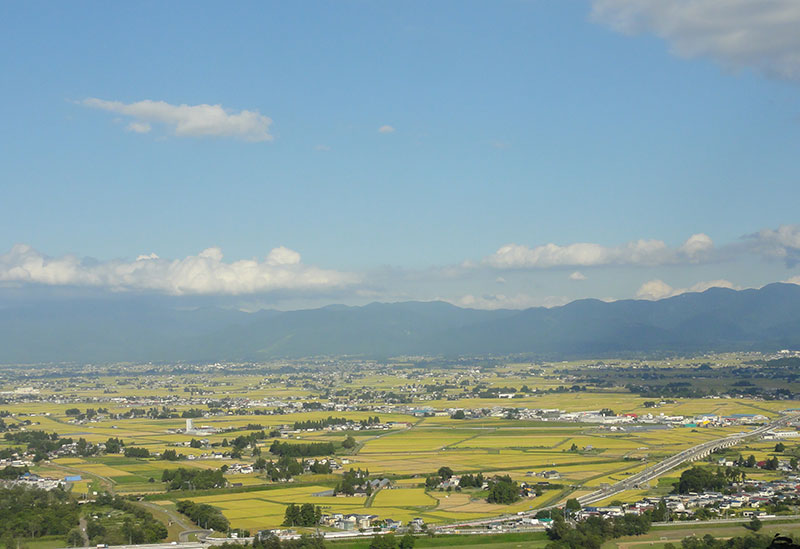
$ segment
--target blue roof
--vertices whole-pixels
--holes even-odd
[[[77,482],[82,480],[82,477],[79,475],[75,475],[73,476],[67,476],[65,477],[65,481],[70,482]]]

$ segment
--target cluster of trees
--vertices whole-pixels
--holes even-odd
[[[297,457],[306,457],[332,455],[335,451],[335,447],[333,443],[329,442],[319,442],[300,444],[291,444],[274,440],[269,449],[269,452],[275,455]]]
[[[150,458],[150,453],[147,448],[135,447],[125,447],[123,452],[125,457],[142,458]]]
[[[416,540],[413,535],[407,533],[398,540],[394,533],[388,533],[386,534],[373,537],[369,545],[369,549],[412,549],[415,545]]]
[[[328,474],[332,473],[332,468],[329,462],[325,462],[314,460],[314,462],[309,464],[308,465],[310,472],[316,474]]]
[[[261,536],[256,536],[252,545],[253,549],[325,549],[326,545],[322,536],[317,536],[301,535],[300,539],[281,540],[275,533],[271,533]],[[243,545],[225,543],[220,546],[213,546],[217,549],[241,549]]]
[[[147,511],[122,498],[105,494],[98,496],[92,508],[108,506],[124,512],[125,516],[121,524],[105,522],[99,518],[89,517],[86,523],[86,534],[92,544],[101,544],[153,543],[163,540],[168,534],[167,528]],[[80,541],[74,546],[83,546],[83,536],[77,529],[70,532],[68,536],[68,541],[73,542]]]
[[[547,532],[548,537],[552,540],[545,549],[599,549],[604,542],[610,539],[631,535],[642,535],[649,531],[651,524],[651,516],[647,513],[640,515],[626,515],[609,519],[605,519],[598,517],[591,517],[583,521],[578,522],[573,526],[568,523],[560,510],[552,510],[553,521]]]
[[[674,491],[681,494],[685,494],[691,492],[716,491],[720,491],[727,487],[731,482],[739,482],[745,478],[745,473],[737,468],[717,468],[715,472],[707,468],[699,467],[696,466],[684,471],[681,475],[679,481],[675,486]]]
[[[777,456],[773,456],[772,458],[766,460],[764,465],[764,469],[769,470],[777,470],[780,464],[780,461]]]
[[[778,535],[773,538],[764,535],[752,534],[730,538],[726,540],[717,539],[708,534],[700,538],[693,536],[685,538],[681,541],[680,549],[777,549],[784,548],[789,549],[798,546],[798,542],[787,536]],[[663,549],[678,549],[673,543],[666,543]]]
[[[0,543],[8,547],[17,546],[12,540],[22,537],[29,537],[33,538],[48,535],[66,535],[72,527],[78,524],[79,510],[77,503],[71,501],[67,493],[61,490],[55,490],[47,491],[16,486],[9,488],[0,488]]]
[[[268,434],[263,430],[253,432],[246,435],[240,435],[230,441],[231,446],[236,449],[244,449],[248,447],[257,448],[257,441],[268,438]]]
[[[518,483],[512,480],[510,475],[496,476],[488,481],[489,492],[487,498],[487,503],[510,504],[520,500],[520,489]]]
[[[357,443],[355,439],[352,435],[348,435],[342,444],[343,448],[350,450],[356,447]]]
[[[321,521],[322,512],[320,507],[309,503],[305,503],[300,506],[291,503],[286,507],[283,526],[302,526],[307,527],[316,526]]]
[[[464,488],[480,488],[484,485],[485,480],[484,476],[480,472],[475,475],[469,474],[465,474],[460,477],[459,487]]]
[[[194,419],[203,417],[206,412],[205,410],[196,408],[191,408],[191,409],[183,411],[180,416],[182,418],[189,418]]]
[[[265,472],[272,481],[287,480],[302,473],[304,469],[303,465],[294,458],[286,455],[279,458],[276,462],[259,457],[255,462],[253,466],[255,470],[261,471]]]
[[[742,467],[753,468],[757,466],[758,462],[754,455],[750,455],[746,459],[740,454],[734,462],[735,466]],[[765,469],[770,470],[777,470],[780,464],[780,461],[777,456],[774,456],[767,460],[764,466]],[[786,447],[781,441],[775,445],[774,451],[778,453],[782,453],[786,451]],[[798,468],[798,458],[793,456],[789,462],[790,467],[796,471]]]
[[[176,469],[166,469],[163,471],[161,481],[167,484],[167,490],[178,490],[186,488],[197,490],[224,487],[227,483],[224,477],[222,469],[212,470],[213,469],[178,468]]]
[[[298,421],[294,423],[294,430],[320,430],[333,425],[345,425],[352,421],[344,417],[340,418],[337,418],[329,416],[328,418],[319,420]],[[374,416],[359,422],[362,427],[366,427],[375,424],[379,424],[380,420],[378,416]]]
[[[25,473],[29,472],[28,466],[17,467],[9,465],[0,470],[0,480],[15,480]]]
[[[173,449],[166,449],[161,455],[159,459],[169,461],[177,461],[182,457]]]
[[[441,466],[435,474],[429,475],[426,479],[426,483],[425,481],[426,488],[431,489],[436,487],[442,482],[446,481],[452,477],[454,473],[451,468],[446,466]]]
[[[343,474],[342,481],[338,483],[334,490],[334,494],[354,495],[356,491],[356,488],[360,487],[363,483],[368,481],[369,474],[369,470],[362,471],[360,468],[356,470],[351,469]],[[368,496],[371,492],[371,486],[367,483],[366,490]]]
[[[86,457],[96,455],[101,453],[100,446],[90,443],[85,439],[81,437],[78,440],[76,444],[75,451],[79,456]]]
[[[182,500],[177,502],[176,507],[179,512],[187,516],[197,525],[204,528],[224,532],[228,530],[229,526],[229,522],[219,510],[207,504],[198,504],[190,500]]]
[[[85,412],[82,413],[78,408],[71,408],[66,410],[65,413],[66,416],[73,417],[79,420],[90,419],[94,418],[99,414],[108,414],[108,409],[100,407],[96,410],[93,408],[87,408]]]
[[[121,439],[117,438],[109,438],[105,443],[105,449],[106,453],[120,453],[124,447],[124,443]]]
[[[73,443],[73,438],[60,438],[56,432],[50,433],[38,430],[27,431],[9,432],[4,434],[4,439],[11,443],[25,445],[28,451],[34,453],[34,461],[37,462],[47,458],[48,454],[61,448],[62,446]]]

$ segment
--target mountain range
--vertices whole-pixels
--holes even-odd
[[[179,309],[153,300],[102,300],[80,299],[34,304],[14,304],[0,308],[0,363],[151,361],[230,361],[341,355],[381,358],[404,355],[437,355],[446,356],[522,354],[550,358],[597,357],[638,353],[690,353],[710,351],[772,351],[785,348],[800,348],[800,285],[776,283],[758,289],[736,290],[713,288],[701,293],[688,293],[657,301],[629,300],[607,302],[591,299],[577,300],[561,307],[490,311],[460,308],[444,302],[375,303],[357,307],[334,305],[316,309],[289,311],[264,310],[252,313],[220,308]]]

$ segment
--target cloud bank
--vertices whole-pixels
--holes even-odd
[[[650,266],[680,263],[695,263],[706,259],[713,250],[713,241],[705,234],[700,233],[691,236],[680,248],[669,248],[662,240],[636,240],[617,247],[609,247],[593,243],[577,243],[561,246],[552,243],[532,248],[523,245],[511,244],[504,245],[493,254],[482,260],[484,264],[497,269],[539,269],[559,267],[586,267],[610,265],[643,265]]]
[[[800,79],[800,5],[797,0],[593,0],[592,18],[620,32],[628,34],[652,33],[669,42],[673,53],[682,57],[710,57],[727,68],[737,70],[749,67],[769,76],[795,80]]]
[[[537,297],[522,293],[512,295],[498,294],[490,294],[477,296],[470,294],[465,295],[455,299],[444,300],[460,307],[466,308],[490,310],[507,309],[526,309],[534,307],[543,307],[550,308],[564,305],[572,300],[564,296],[555,296]]]
[[[644,283],[638,290],[636,294],[637,299],[657,300],[693,292],[702,292],[712,288],[718,288],[741,289],[729,281],[723,279],[711,281],[705,281],[697,283],[688,288],[674,288],[660,279],[655,279]]]
[[[175,295],[201,295],[205,294],[234,295],[254,294],[282,290],[305,291],[321,291],[348,286],[358,282],[358,277],[352,274],[304,265],[296,251],[283,247],[272,249],[264,260],[242,260],[225,263],[221,249],[213,247],[204,250],[197,255],[175,260],[160,259],[156,254],[141,255],[134,261],[120,261],[97,262],[68,255],[52,258],[44,255],[27,245],[20,244],[14,246],[9,252],[0,256],[0,283],[98,287],[116,291],[152,291]]]
[[[748,235],[745,238],[749,245],[752,251],[769,259],[777,259],[785,262],[787,267],[793,267],[800,263],[800,225],[782,225],[775,229],[764,229],[754,234]]]
[[[253,142],[271,141],[274,137],[268,133],[272,120],[256,111],[242,110],[237,112],[226,109],[219,105],[202,104],[198,105],[174,105],[161,101],[146,100],[128,104],[117,101],[111,101],[95,98],[87,98],[81,102],[82,105],[128,116],[135,119],[126,126],[128,131],[139,133],[148,133],[151,129],[151,123],[160,123],[168,127],[174,136],[185,137],[230,137]]]

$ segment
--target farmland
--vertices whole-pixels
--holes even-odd
[[[72,493],[87,498],[102,492],[139,497],[173,513],[178,501],[188,499],[218,508],[233,528],[252,531],[280,527],[288,504],[312,504],[326,515],[365,515],[407,523],[416,517],[433,526],[539,509],[616,482],[688,447],[750,429],[747,418],[776,418],[785,410],[800,408],[800,401],[770,396],[778,388],[800,391],[798,383],[770,376],[749,364],[762,359],[751,354],[649,362],[645,378],[641,361],[619,360],[598,370],[597,363],[553,363],[502,362],[480,365],[417,366],[412,363],[235,365],[181,368],[138,365],[60,371],[32,379],[12,367],[2,372],[3,414],[16,431],[42,431],[84,443],[95,450],[54,455],[31,463],[30,472],[56,478],[81,477],[67,484]],[[514,482],[536,486],[536,492],[510,504],[488,503],[486,488],[426,488],[426,479],[445,466],[456,475],[481,473],[485,477],[506,476]],[[330,443],[333,452],[297,457],[301,469],[290,476],[252,467],[259,461],[278,462],[270,449],[275,440],[299,447]],[[666,382],[698,378],[709,388],[708,394],[656,398],[631,390],[633,381],[661,376]],[[172,489],[161,479],[175,469],[216,472],[223,467],[224,486],[196,487],[190,479]],[[333,494],[351,468],[371,479],[388,479],[388,484],[358,495]],[[737,393],[733,373],[746,367],[759,371],[756,395]],[[604,503],[634,501],[648,494],[665,494],[664,486],[653,485],[618,494]],[[742,451],[763,460],[775,455],[774,444],[750,440]],[[100,451],[111,438],[122,442],[119,452]],[[626,383],[609,383],[605,374],[610,368]],[[11,439],[0,441],[0,451],[20,447]],[[324,459],[329,469],[309,470],[314,461]],[[697,367],[711,362],[711,374]]]

